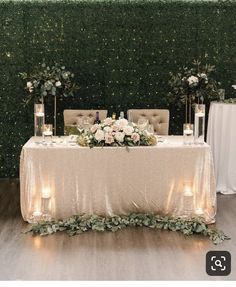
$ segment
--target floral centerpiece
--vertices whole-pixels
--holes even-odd
[[[185,121],[191,123],[191,109],[193,103],[203,103],[203,101],[207,101],[219,99],[219,92],[217,86],[217,82],[212,78],[212,74],[215,70],[215,66],[208,64],[203,64],[198,60],[194,60],[191,67],[183,67],[183,69],[176,74],[171,72],[170,73],[169,85],[171,89],[169,95],[171,98],[171,102],[177,99],[179,100],[177,104],[180,106],[185,103],[186,113],[186,117]]]
[[[82,146],[87,146],[91,147],[98,146],[149,146],[154,145],[158,142],[155,136],[145,131],[140,130],[138,126],[134,123],[129,122],[125,119],[115,120],[109,117],[99,124],[94,124],[88,131],[81,134],[78,138],[78,144]]]

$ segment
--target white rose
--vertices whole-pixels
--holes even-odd
[[[123,128],[128,125],[128,120],[124,119],[121,119],[116,121],[116,125],[117,125],[121,128]]]
[[[201,73],[200,76],[201,78],[205,80],[205,83],[208,83],[208,79],[206,74],[205,73]]]
[[[189,86],[196,86],[197,85],[199,81],[197,77],[195,76],[190,76],[187,80],[189,84]]]
[[[207,75],[205,73],[201,73],[200,76],[200,77],[205,78],[207,78]]]
[[[115,135],[115,139],[119,142],[123,142],[124,140],[124,138],[125,134],[121,132],[116,132]]]
[[[105,136],[104,132],[101,130],[97,130],[95,134],[95,139],[99,142],[103,140],[104,140]]]
[[[107,133],[111,133],[113,129],[109,126],[105,126],[104,129],[105,132]]]
[[[133,133],[131,136],[131,138],[135,144],[137,142],[140,140],[140,135],[138,133]]]
[[[102,128],[101,127],[99,124],[95,124],[90,128],[92,129],[90,129],[92,133],[94,133],[98,130]]]
[[[60,87],[61,86],[61,82],[59,81],[58,81],[55,83],[56,87]]]
[[[27,87],[30,88],[32,87],[32,84],[29,80],[27,83]]]
[[[115,124],[112,126],[112,129],[114,132],[119,131],[119,126]]]
[[[112,125],[113,121],[111,117],[109,117],[104,120],[104,125]]]
[[[108,133],[106,133],[105,136],[105,143],[110,144],[114,142],[114,139],[112,135]]]
[[[125,126],[123,130],[125,134],[129,136],[130,135],[133,133],[134,129],[132,126],[126,125],[128,126]]]

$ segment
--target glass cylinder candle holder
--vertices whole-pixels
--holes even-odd
[[[53,129],[53,128],[52,124],[44,124],[43,133],[43,138],[45,143],[49,142],[52,143]]]
[[[190,181],[185,181],[183,184],[183,190],[184,200],[183,204],[184,212],[184,216],[189,217],[192,215],[193,209],[193,198],[192,185]]]
[[[42,136],[43,134],[43,129],[45,120],[44,105],[45,104],[35,104],[34,107],[34,135],[37,136]]]
[[[184,144],[189,145],[193,144],[194,140],[193,133],[193,129],[194,125],[189,123],[185,123],[183,126],[183,140]]]
[[[51,220],[50,207],[50,203],[51,195],[49,190],[48,189],[44,189],[42,192],[41,197],[41,205],[42,215],[42,219],[45,221],[49,221]]]
[[[205,105],[203,104],[196,104],[195,109],[195,121],[194,126],[195,124],[194,133],[194,143],[198,144],[202,144],[204,143],[205,129]]]

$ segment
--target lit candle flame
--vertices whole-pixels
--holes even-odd
[[[42,198],[50,198],[51,196],[50,189],[48,188],[43,188],[42,193]]]
[[[183,193],[184,191],[184,196],[193,196],[192,188],[190,183],[189,182],[185,182],[184,184]]]
[[[202,208],[198,208],[195,210],[195,214],[199,215],[203,215],[203,211]]]

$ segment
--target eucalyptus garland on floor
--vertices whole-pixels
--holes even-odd
[[[103,232],[104,231],[110,231],[114,232],[127,227],[146,227],[174,231],[178,231],[188,236],[195,234],[200,234],[209,238],[214,244],[218,244],[230,238],[223,232],[219,230],[211,228],[205,223],[202,218],[194,218],[190,219],[167,217],[163,217],[159,215],[148,213],[132,213],[128,215],[117,215],[109,217],[105,217],[94,215],[89,216],[83,215],[77,215],[64,220],[55,220],[48,222],[40,222],[32,225],[28,232],[32,232],[35,235],[39,235],[43,236],[53,234],[53,233],[66,231],[71,236],[92,230]]]

